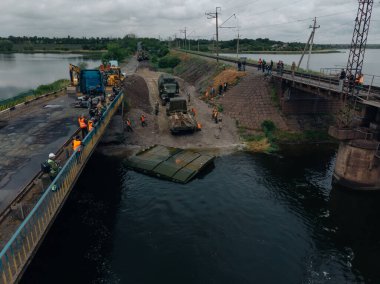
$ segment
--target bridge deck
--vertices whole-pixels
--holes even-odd
[[[20,110],[16,109],[10,113],[5,114],[0,117],[3,126],[0,130],[0,211],[1,213],[19,193],[23,188],[35,175],[40,169],[40,163],[45,160],[50,152],[56,152],[63,144],[75,131],[78,127],[77,118],[85,110],[70,107],[70,103],[75,100],[67,96],[60,92],[57,97],[42,99],[27,105]]]

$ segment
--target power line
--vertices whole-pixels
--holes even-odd
[[[310,17],[310,18],[297,19],[297,20],[287,22],[271,24],[269,25],[255,26],[255,28],[261,28],[265,27],[277,26],[281,25],[290,24],[307,21],[313,20],[314,19]],[[349,11],[345,11],[337,13],[329,14],[318,16],[316,16],[316,18],[320,18],[327,17],[344,14],[348,14],[350,12],[357,11],[355,10],[347,10]],[[242,29],[243,30],[252,29],[247,27]]]

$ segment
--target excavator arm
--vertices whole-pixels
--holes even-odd
[[[70,64],[69,67],[70,77],[71,85],[73,86],[77,86],[79,84],[79,80],[80,72],[81,71],[80,67],[76,66],[72,64]]]

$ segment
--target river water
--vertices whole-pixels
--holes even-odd
[[[176,184],[151,177],[126,169],[121,161],[94,154],[24,277],[23,283],[216,283],[220,284],[243,283],[380,283],[380,272],[378,258],[380,251],[380,229],[378,225],[380,217],[380,196],[376,194],[348,192],[340,189],[331,188],[331,178],[336,152],[336,146],[312,146],[284,149],[282,154],[275,155],[253,154],[241,152],[216,158],[213,168],[208,169],[204,174],[186,185]]]
[[[310,58],[309,66],[311,70],[319,72],[325,68],[346,68],[349,52],[349,50],[339,50],[339,53],[328,53],[312,54]],[[372,80],[372,76],[374,76],[374,85],[380,86],[380,49],[366,49],[364,60],[363,69],[365,84],[371,84]],[[302,54],[241,54],[238,56],[250,58],[257,61],[260,58],[265,59],[267,62],[273,60],[275,64],[281,59],[286,65],[291,65],[293,61],[297,64]],[[308,53],[304,57],[300,67],[306,69]],[[236,58],[236,55],[230,54],[220,54],[222,55]],[[324,71],[327,75],[331,71],[326,69],[321,71]]]
[[[25,54],[19,54],[0,54],[0,100],[12,97],[20,93],[37,87],[42,84],[48,84],[60,79],[69,79],[69,63],[76,65],[81,62],[86,62],[89,69],[100,65],[100,60],[94,60],[84,59],[82,55],[70,54],[51,54],[47,53]]]

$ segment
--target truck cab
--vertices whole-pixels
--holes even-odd
[[[166,104],[170,99],[175,97],[178,96],[179,92],[179,85],[175,78],[173,76],[166,74],[161,74],[158,80],[158,83],[159,95],[162,101],[162,105],[166,105]]]

